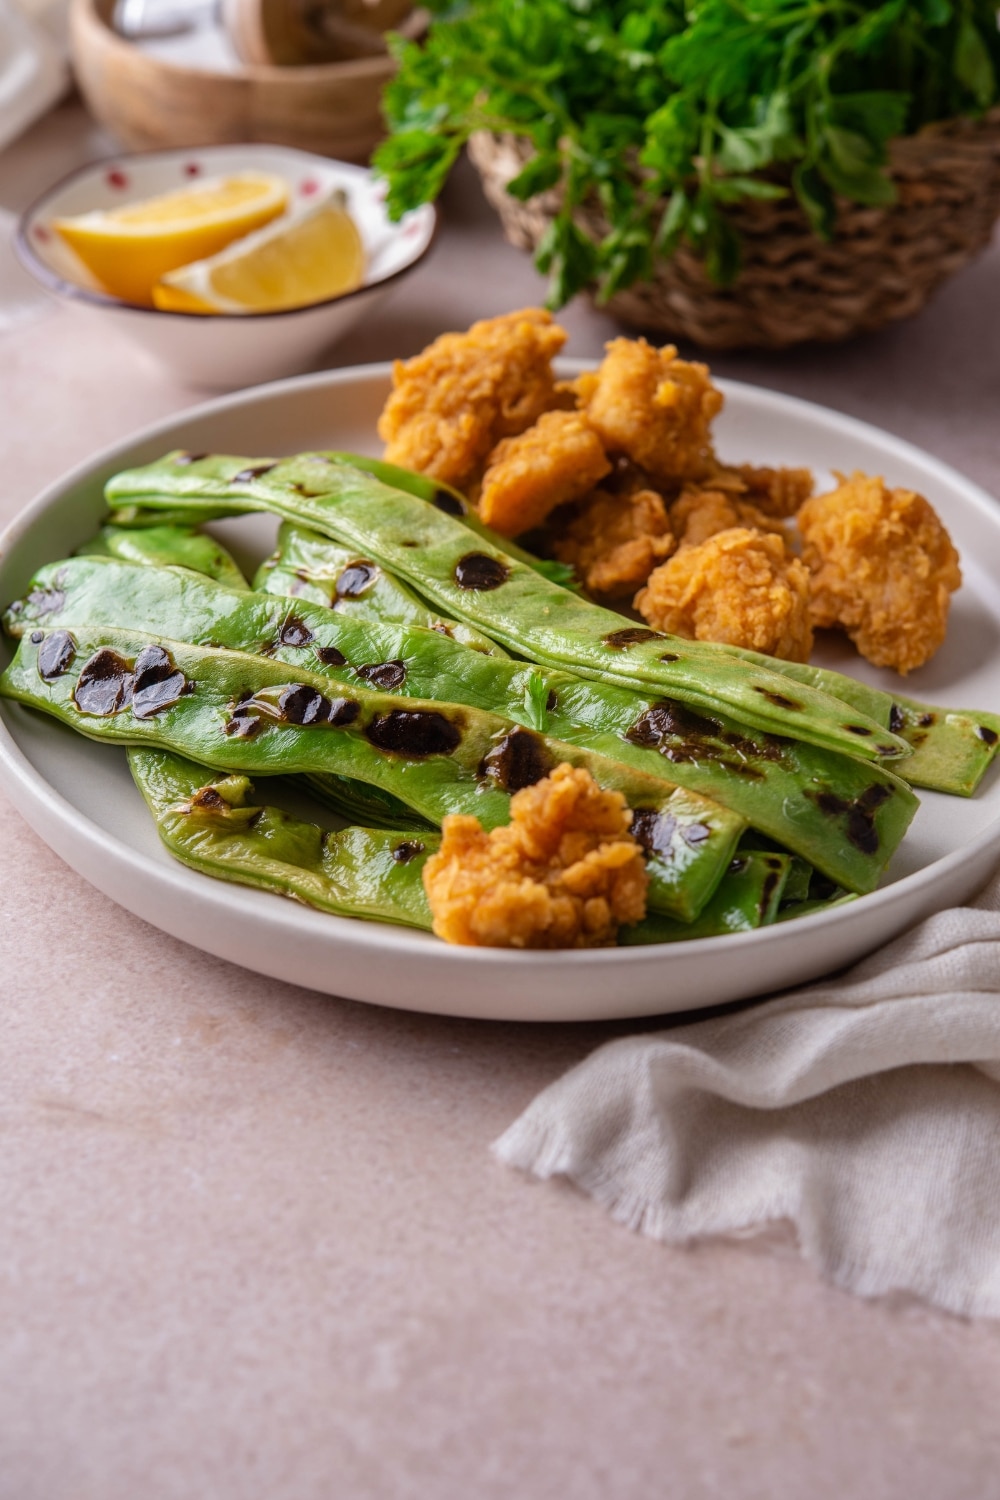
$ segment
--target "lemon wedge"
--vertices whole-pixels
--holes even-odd
[[[55,221],[55,229],[104,288],[113,295],[132,302],[152,305],[152,288],[166,272],[209,256],[274,219],[286,209],[289,188],[283,180],[271,175],[246,173],[218,179],[208,179],[193,186],[107,211],[97,211]]]
[[[362,283],[365,266],[364,251],[356,225],[347,210],[345,193],[332,187],[308,205],[299,207],[213,256],[165,274],[153,291],[154,304],[161,310],[237,314],[282,311],[317,303],[352,291]]]

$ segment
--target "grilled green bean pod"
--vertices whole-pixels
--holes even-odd
[[[257,804],[253,784],[246,776],[215,773],[171,752],[133,746],[127,752],[132,775],[154,818],[163,843],[177,860],[208,875],[274,892],[334,914],[395,923],[430,930],[431,916],[422,882],[423,865],[441,841],[437,832],[378,831],[354,826],[335,833],[293,818],[277,807]],[[775,854],[737,854],[701,915],[689,925],[656,914],[621,932],[620,941],[627,945],[669,942],[749,930],[773,921],[781,895],[783,858]]]
[[[202,574],[230,587],[245,590],[249,585],[238,565],[224,546],[191,525],[164,525],[136,529],[107,525],[102,528],[95,537],[78,549],[78,555],[112,557],[122,561],[151,566],[182,566]]]
[[[355,549],[338,546],[319,534],[285,522],[280,526],[277,549],[259,568],[252,583],[255,590],[314,602],[361,619],[401,621],[436,631],[493,656],[507,656],[504,650],[482,633],[459,621],[449,619],[431,608],[415,592],[369,558],[360,557]]]
[[[601,787],[621,792],[633,811],[633,827],[646,852],[650,907],[686,921],[695,917],[715,890],[746,825],[741,816],[699,795],[595,753],[532,732],[499,717],[462,705],[400,697],[354,686],[333,697],[329,678],[260,656],[144,636],[133,629],[75,626],[73,631],[36,629],[21,638],[16,656],[0,680],[0,693],[41,709],[94,739],[171,749],[218,770],[268,774],[333,772],[372,784],[395,795],[436,825],[451,811],[472,814],[487,828],[509,821],[509,796],[563,762],[587,769]]]
[[[790,857],[779,854],[747,851],[736,855],[719,887],[693,923],[683,924],[661,915],[651,915],[633,927],[622,928],[619,935],[620,946],[632,946],[718,936],[729,933],[748,931],[772,924],[777,918],[791,863]]]
[[[796,852],[839,884],[860,891],[873,889],[913,815],[918,801],[912,791],[886,769],[793,740],[760,734],[721,716],[703,717],[681,704],[521,662],[488,658],[436,633],[402,625],[364,621],[299,600],[234,592],[176,569],[141,570],[111,561],[89,558],[48,565],[38,572],[27,595],[4,621],[14,635],[33,628],[131,625],[149,634],[254,653],[308,668],[348,687],[360,683],[419,698],[438,698],[479,708],[668,779],[730,807],[779,844]],[[405,826],[397,801],[380,811],[360,801],[350,811],[376,826]],[[343,799],[343,785],[330,788],[334,797]]]
[[[160,462],[115,476],[106,487],[111,504],[140,502],[151,507],[190,505],[195,519],[200,505],[231,503],[234,511],[269,510],[360,550],[411,584],[449,616],[465,620],[508,648],[544,665],[671,696],[704,713],[725,712],[752,727],[875,760],[909,754],[909,746],[873,721],[804,683],[792,694],[781,675],[729,655],[722,649],[644,630],[552,583],[485,540],[470,546],[468,527],[424,500],[385,485],[366,472],[319,453],[267,464],[241,458],[173,454]]]
[[[269,890],[335,914],[429,929],[431,918],[422,882],[423,864],[440,843],[438,833],[383,832],[354,826],[335,833],[293,818],[277,807],[252,803],[253,783],[244,775],[218,774],[169,751],[132,746],[127,753],[133,778],[154,818],[162,842],[180,862],[214,877]]]

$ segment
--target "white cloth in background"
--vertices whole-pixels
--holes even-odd
[[[16,217],[0,208],[0,336],[8,330],[54,310],[55,302],[46,295],[17,261],[12,246],[13,233],[17,223]]]
[[[905,1291],[956,1313],[1000,1316],[1000,875],[968,907],[942,911],[838,977],[731,1014],[607,1044],[539,1095],[493,1147],[500,1160],[545,1178],[562,1173],[631,1227],[676,1243],[791,1222],[804,1255],[830,1280],[863,1296]]]
[[[0,151],[56,103],[68,87],[69,71],[64,42],[59,37],[60,26],[64,31],[66,0],[0,0]]]

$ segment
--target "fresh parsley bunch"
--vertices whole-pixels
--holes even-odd
[[[389,212],[395,217],[437,196],[467,138],[482,129],[530,139],[535,153],[507,190],[522,201],[561,183],[562,205],[537,252],[537,264],[550,275],[550,306],[561,306],[583,287],[596,287],[602,300],[650,275],[685,239],[703,256],[708,274],[719,285],[731,283],[740,268],[740,241],[725,209],[741,200],[782,198],[793,192],[819,235],[831,236],[837,195],[862,204],[891,204],[896,188],[885,170],[889,140],[935,120],[980,113],[997,101],[1000,44],[994,0],[690,0],[505,0],[438,1],[425,44],[395,43],[400,71],[385,93],[390,135],[376,153],[375,166],[387,181]],[[574,220],[574,208],[596,198],[603,210],[609,233],[595,240]]]

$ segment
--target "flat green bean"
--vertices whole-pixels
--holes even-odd
[[[381,483],[368,473],[319,453],[267,464],[241,458],[179,454],[114,477],[106,488],[111,504],[140,502],[148,507],[190,505],[193,518],[200,507],[231,503],[234,511],[269,510],[361,550],[412,585],[447,614],[479,628],[506,647],[544,665],[679,699],[703,713],[725,712],[752,727],[875,760],[909,754],[909,746],[875,722],[803,683],[792,696],[784,679],[717,648],[642,629],[548,581],[485,540],[470,549],[468,528],[427,502]]]
[[[886,769],[793,740],[763,735],[716,714],[710,720],[677,703],[526,663],[488,658],[430,630],[359,620],[298,599],[236,593],[177,569],[139,569],[104,559],[75,559],[41,568],[27,596],[9,610],[4,623],[14,635],[33,628],[131,625],[151,635],[249,652],[303,666],[346,685],[384,686],[401,695],[468,704],[675,782],[727,806],[778,843],[796,852],[840,885],[861,891],[873,889],[918,806],[914,793]],[[356,815],[379,826],[404,826],[397,801],[380,811],[360,801]],[[344,786],[330,790],[342,803]]]
[[[332,697],[329,678],[260,656],[150,637],[131,629],[74,627],[74,631],[36,629],[21,638],[16,656],[0,680],[0,694],[42,709],[94,739],[174,750],[214,769],[272,774],[332,772],[365,781],[392,793],[436,825],[449,812],[473,814],[486,829],[509,821],[510,795],[563,762],[587,769],[602,788],[621,792],[634,812],[633,826],[645,849],[650,880],[649,906],[686,921],[694,918],[715,891],[746,825],[744,819],[706,798],[597,754],[532,732],[498,716],[464,706],[394,696],[352,686],[343,696]]]
[[[253,784],[245,775],[221,775],[168,751],[133,745],[128,751],[129,766],[166,847],[180,862],[211,876],[272,891],[335,914],[430,929],[431,918],[422,882],[423,865],[441,841],[437,833],[382,832],[353,826],[335,833],[293,818],[277,807],[252,804]]]

